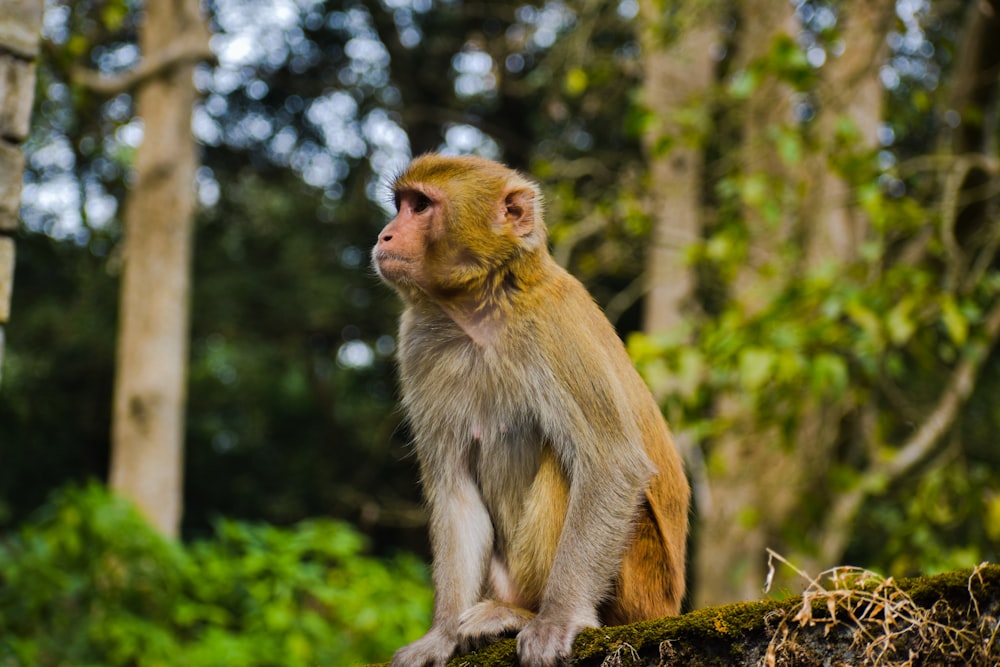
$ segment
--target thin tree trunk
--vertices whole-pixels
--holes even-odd
[[[644,142],[650,169],[649,208],[653,221],[651,244],[646,261],[647,297],[645,303],[643,330],[650,333],[671,329],[679,324],[694,290],[694,273],[684,258],[686,248],[701,238],[702,153],[700,144],[684,136],[684,127],[675,119],[684,106],[705,98],[714,78],[713,48],[719,37],[715,14],[707,10],[704,3],[690,3],[686,11],[675,10],[678,17],[683,16],[688,23],[676,26],[676,19],[668,19],[661,3],[654,0],[640,0],[639,24],[645,70],[644,85],[644,104],[658,116],[645,135]],[[670,31],[678,31],[675,39],[666,38]]]
[[[35,63],[38,56],[42,9],[41,3],[12,0],[0,0],[0,14],[3,18],[3,28],[0,32],[0,371],[2,371],[4,346],[4,326],[9,318],[15,259],[15,244],[13,236],[18,226],[24,159],[20,145],[28,136],[36,75]]]
[[[1000,148],[1000,45],[1000,0],[984,0],[969,7],[959,51],[947,98],[946,125],[955,125],[943,150],[954,154],[958,158],[945,180],[946,191],[954,192],[953,209],[944,212],[942,224],[952,265],[951,276],[961,280],[961,290],[972,291],[993,259],[1000,236],[995,223],[1000,213],[1000,197],[994,157]]]
[[[990,192],[989,181],[1000,182],[1000,171],[991,157],[996,150],[996,130],[1000,108],[1000,42],[995,38],[1000,32],[1000,0],[991,0],[970,5],[961,38],[956,42],[960,47],[946,102],[946,110],[957,114],[958,124],[949,135],[950,143],[943,148],[958,157],[952,168],[953,174],[944,177],[947,191],[950,178],[956,178],[954,196],[943,195],[943,200],[952,206],[942,214],[942,233],[950,247],[951,276],[958,278],[954,286],[976,284],[987,266],[996,260],[1000,240],[994,230],[1000,198],[975,193]],[[942,448],[941,443],[949,433],[953,434],[962,409],[975,389],[976,380],[1000,337],[1000,304],[995,304],[984,316],[978,332],[978,344],[962,354],[934,405],[890,460],[876,458],[864,475],[883,484],[907,476],[932,461]],[[859,483],[856,487],[842,494],[831,504],[821,535],[819,557],[821,566],[839,561],[849,545],[854,522],[874,484]]]
[[[834,150],[838,125],[845,118],[858,130],[862,144],[873,148],[878,145],[877,131],[881,121],[885,92],[878,75],[887,53],[887,35],[895,15],[895,0],[847,0],[841,4],[840,33],[844,48],[840,56],[830,56],[829,62],[824,66],[817,123],[822,148],[818,155],[819,163],[814,170],[815,186],[805,211],[814,211],[813,219],[806,222],[806,258],[809,266],[825,261],[845,262],[857,258],[859,249],[867,234],[867,222],[854,207],[849,186],[831,167],[826,154]]]
[[[771,517],[786,513],[796,498],[797,463],[790,452],[774,444],[779,440],[773,432],[757,427],[735,396],[719,397],[717,408],[720,417],[740,425],[711,444],[711,460],[718,461],[709,480],[709,502],[699,509],[700,522],[693,551],[693,598],[696,609],[733,600],[759,598],[765,567]],[[782,183],[792,190],[799,176],[791,173],[775,150],[774,134],[790,121],[790,88],[774,77],[759,81],[752,95],[738,111],[742,113],[739,167],[745,178],[764,178],[768,184]],[[791,233],[796,210],[782,210],[780,220],[768,221],[760,210],[745,205],[743,213],[749,239],[749,255],[732,286],[732,298],[747,312],[757,311],[780,292],[788,276],[767,269],[766,264],[775,261]],[[796,24],[792,4],[767,0],[745,0],[740,7],[746,19],[740,32],[734,65],[737,70],[749,70],[769,53],[778,36],[795,36]]]
[[[120,301],[118,348],[113,415],[110,485],[117,492],[132,500],[159,530],[170,537],[178,534],[182,509],[184,409],[187,366],[192,220],[195,206],[194,185],[197,156],[191,129],[191,114],[196,95],[192,79],[194,62],[181,59],[139,83],[136,110],[144,125],[143,142],[136,155],[135,182],[124,207],[125,245]],[[148,0],[140,35],[140,49],[147,59],[168,48],[175,38],[204,31],[197,0]]]
[[[752,206],[744,206],[742,211],[749,240],[747,257],[734,282],[732,297],[748,312],[758,311],[779,293],[789,275],[765,266],[780,257],[782,247],[793,235],[798,212],[789,195],[796,192],[802,177],[798,169],[786,163],[775,148],[777,134],[792,124],[791,103],[792,87],[772,74],[758,82],[754,91],[741,110],[742,132],[738,166],[744,177],[762,178],[781,206],[777,219],[768,219],[764,212]],[[747,71],[769,56],[778,38],[794,39],[800,27],[792,3],[769,0],[744,0],[742,4],[745,19],[741,28],[734,65],[737,70]]]
[[[958,124],[952,133],[951,150],[956,154],[971,152],[989,153],[997,150],[997,136],[1000,99],[1000,39],[1000,0],[984,0],[970,5],[966,19],[963,34],[948,97],[948,110],[958,114]]]
[[[723,396],[718,401],[719,414],[735,426],[712,444],[711,504],[701,510],[694,555],[694,605],[698,607],[758,597],[766,572],[766,548],[786,549],[781,537],[796,518],[803,499],[815,489],[830,469],[844,413],[843,406],[803,401],[791,447],[783,447],[776,427],[762,428],[734,396]],[[806,161],[796,175],[783,165],[767,133],[783,123],[780,83],[764,84],[756,89],[744,120],[743,169],[769,177],[815,185],[803,204],[773,229],[753,210],[746,215],[752,254],[775,261],[783,245],[805,237],[807,266],[828,260],[843,262],[855,258],[867,224],[852,207],[850,187],[833,171],[824,150],[817,159]],[[845,43],[844,53],[826,64],[819,96],[821,115],[816,121],[821,145],[833,147],[838,118],[846,116],[858,127],[866,144],[874,145],[880,116],[882,89],[878,77],[893,0],[849,0],[842,3],[840,34]],[[740,56],[748,64],[765,52],[774,36],[790,29],[789,9],[778,11],[766,0],[746,0],[741,9],[754,28],[740,33]],[[796,278],[791,266],[782,274],[745,270],[733,285],[733,297],[745,312],[754,312]],[[801,525],[799,533],[816,528]]]

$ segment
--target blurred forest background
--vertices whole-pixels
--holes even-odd
[[[398,301],[369,268],[368,251],[388,216],[387,183],[411,156],[433,150],[486,155],[528,172],[544,186],[553,254],[586,284],[622,334],[678,437],[695,493],[688,606],[760,597],[768,546],[811,571],[848,563],[899,576],[967,566],[1000,557],[1000,7],[1000,0],[611,0],[500,2],[453,0],[208,0],[202,5],[164,0],[46,0],[29,141],[0,405],[0,664],[341,664],[384,658],[429,623],[425,519],[396,397],[393,356]],[[162,440],[138,431],[130,381],[164,393]],[[87,480],[106,483],[135,501],[154,528]],[[164,348],[125,323],[145,308]],[[151,270],[131,288],[127,273]]]

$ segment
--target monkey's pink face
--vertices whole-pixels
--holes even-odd
[[[397,214],[382,230],[372,253],[373,264],[382,279],[394,287],[404,298],[415,297],[420,293],[435,300],[454,298],[465,293],[492,270],[509,260],[521,247],[521,237],[533,229],[533,192],[517,190],[504,195],[504,184],[495,178],[478,182],[465,174],[459,182],[440,184],[408,178],[404,175],[393,187]]]
[[[435,193],[419,189],[405,189],[395,193],[397,214],[381,231],[372,253],[373,265],[383,280],[400,287],[410,284],[420,287],[426,287],[425,256],[430,236],[441,223],[443,213],[439,201],[434,198]]]

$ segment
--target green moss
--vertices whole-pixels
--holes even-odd
[[[919,605],[928,606],[939,600],[960,603],[970,602],[969,594],[970,588],[977,598],[991,595],[996,596],[1000,586],[1000,565],[993,564],[980,568],[973,578],[973,568],[954,571],[933,575],[898,580],[898,586],[908,594]]]
[[[705,665],[724,664],[728,656],[739,657],[747,651],[742,641],[748,637],[759,638],[765,631],[765,618],[770,611],[790,608],[797,600],[744,602],[699,610],[681,616],[645,621],[625,626],[613,626],[587,630],[581,633],[575,644],[574,665],[600,664],[605,658],[626,646],[642,653],[657,652],[663,643],[675,643],[679,646],[696,646],[706,655]],[[476,652],[452,660],[448,667],[508,667],[516,665],[516,642],[508,638]],[[700,663],[688,662],[694,667]]]
[[[680,616],[645,621],[625,626],[605,627],[583,631],[576,640],[573,664],[580,667],[601,665],[607,657],[628,646],[641,656],[641,664],[682,664],[688,667],[718,666],[754,663],[766,647],[777,621],[767,619],[775,612],[792,611],[801,603],[801,596],[780,600],[749,601],[696,610]],[[1000,598],[1000,565],[989,565],[978,570],[974,578],[972,568],[942,574],[898,580],[896,584],[920,606],[929,607],[939,600],[945,600],[956,608],[969,608],[969,588],[980,604]],[[515,639],[505,639],[470,654],[453,658],[448,667],[512,667],[517,665]],[[882,581],[875,577],[858,580],[854,585],[857,589],[873,591]],[[817,618],[826,612],[826,599],[818,599],[813,604]]]
[[[516,648],[516,641],[512,639],[504,639],[471,654],[457,657],[448,663],[449,667],[508,667],[517,665]]]

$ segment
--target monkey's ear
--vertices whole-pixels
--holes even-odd
[[[505,220],[517,237],[526,237],[534,231],[536,223],[535,200],[535,192],[530,188],[517,188],[507,191],[504,199],[505,215]]]

